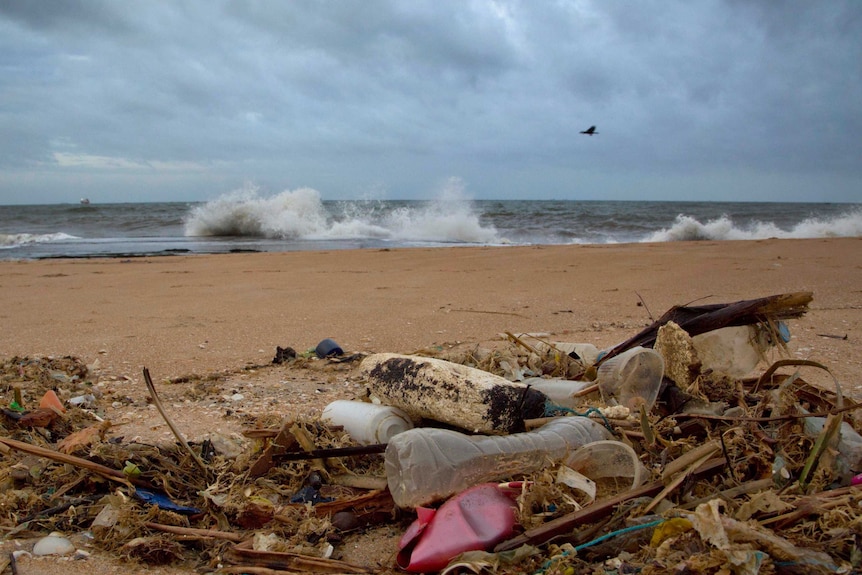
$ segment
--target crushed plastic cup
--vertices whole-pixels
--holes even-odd
[[[636,413],[642,404],[648,412],[652,409],[656,401],[664,372],[664,361],[661,355],[653,349],[638,346],[628,350],[603,362],[598,368],[596,382],[604,402],[610,405],[619,404],[627,407]]]
[[[610,478],[623,482],[626,489],[635,489],[647,481],[648,472],[631,446],[616,440],[600,440],[581,446],[570,454],[564,462],[566,466],[597,482],[601,480]]]

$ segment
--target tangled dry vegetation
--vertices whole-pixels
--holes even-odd
[[[209,442],[146,444],[111,437],[98,400],[65,405],[65,413],[35,405],[50,390],[65,398],[85,396],[91,381],[86,365],[74,358],[15,357],[0,364],[0,390],[6,407],[0,420],[0,528],[7,539],[59,533],[85,533],[92,546],[133,562],[181,564],[195,570],[231,573],[326,572],[335,573],[398,572],[392,557],[399,536],[414,518],[413,511],[396,509],[388,492],[380,450],[357,450],[344,431],[307,416],[283,420],[269,416],[247,423],[243,448],[231,452]],[[854,572],[862,562],[862,491],[850,484],[862,447],[848,442],[857,404],[833,391],[814,388],[801,377],[802,370],[826,368],[810,362],[779,361],[757,379],[735,379],[690,363],[683,367],[690,380],[684,387],[666,379],[653,412],[593,415],[606,423],[618,439],[632,447],[649,475],[640,487],[613,478],[600,481],[595,499],[558,479],[559,463],[525,477],[518,503],[519,536],[497,545],[496,553],[466,554],[451,565],[448,572],[547,573],[803,573]],[[421,352],[511,378],[513,372],[571,379],[589,377],[591,367],[554,348],[514,336],[494,348],[428,349]],[[573,416],[601,403],[597,394],[586,393],[574,410],[548,405],[548,416]],[[304,358],[282,358],[291,370],[307,369]],[[820,430],[807,429],[805,423],[813,414],[821,418]],[[359,357],[338,360],[348,375]]]

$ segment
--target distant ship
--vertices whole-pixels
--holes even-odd
[[[80,203],[82,205],[88,205],[90,204],[90,200],[87,198],[81,198]]]

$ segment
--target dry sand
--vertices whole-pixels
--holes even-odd
[[[814,239],[578,246],[375,250],[159,257],[155,258],[0,262],[0,357],[38,354],[75,355],[89,363],[98,358],[105,371],[138,379],[144,365],[158,378],[216,371],[271,361],[277,345],[303,351],[329,336],[349,351],[403,352],[448,342],[489,340],[502,331],[555,333],[560,340],[592,342],[600,347],[618,343],[675,304],[718,303],[796,291],[812,291],[815,297],[808,316],[792,325],[795,353],[824,362],[853,387],[862,369],[858,337],[862,305],[862,239]],[[846,341],[817,334],[848,336]]]
[[[269,365],[278,345],[304,351],[331,336],[348,352],[407,352],[435,346],[483,345],[502,332],[544,332],[561,341],[588,342],[604,348],[628,338],[672,306],[689,303],[722,303],[788,292],[811,291],[815,295],[806,317],[788,322],[793,338],[788,347],[793,357],[817,360],[830,367],[846,393],[862,398],[862,239],[815,239],[579,246],[372,250],[107,259],[0,262],[0,360],[14,356],[73,355],[97,367],[97,378],[109,404],[108,416],[122,424],[115,433],[170,441],[171,435],[156,411],[147,406],[141,371],[147,366],[157,381],[188,375],[222,374],[209,396],[197,396],[181,384],[160,386],[160,392],[189,439],[216,432],[229,436],[243,428],[252,414],[316,414],[328,401],[360,393],[362,385],[351,377],[350,366],[293,369]],[[107,557],[63,566],[67,573],[109,571],[117,567]],[[831,385],[831,379],[818,369],[802,375],[812,383]],[[50,562],[29,564],[27,574],[51,571]],[[394,544],[391,535],[375,549],[380,554]]]

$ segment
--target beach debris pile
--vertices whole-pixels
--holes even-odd
[[[31,552],[86,557],[88,547],[147,564],[170,563],[209,573],[393,573],[404,572],[483,573],[678,573],[682,574],[849,573],[862,569],[862,440],[853,416],[859,405],[842,394],[840,381],[827,390],[805,382],[805,371],[830,371],[818,362],[774,357],[790,339],[787,322],[804,314],[813,294],[795,293],[717,305],[676,307],[620,345],[602,351],[587,343],[559,342],[538,334],[506,334],[497,347],[348,356],[329,339],[319,359],[278,349],[271,369],[302,369],[307,362],[333,362],[363,384],[363,394],[329,404],[321,416],[258,421],[246,429],[243,449],[232,449],[210,441],[188,442],[171,420],[146,369],[143,374],[153,401],[177,439],[157,446],[123,439],[100,414],[100,396],[90,381],[87,366],[75,358],[10,358],[0,365],[0,390],[4,398],[0,429],[0,525],[5,540],[38,540]],[[356,561],[350,550],[376,546],[382,536],[396,543],[375,561]],[[0,559],[0,568],[16,560],[13,554]]]

